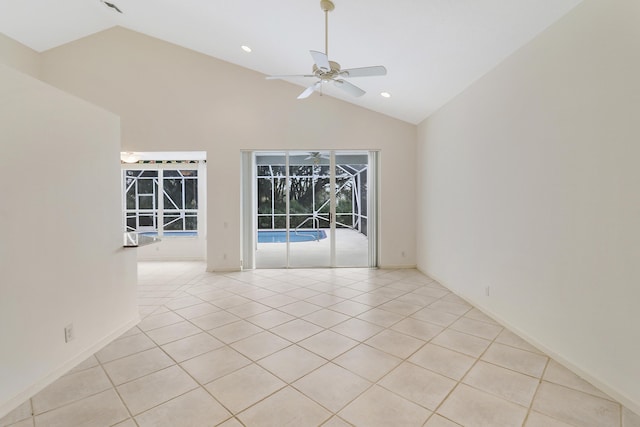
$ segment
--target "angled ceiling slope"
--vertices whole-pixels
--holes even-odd
[[[335,9],[330,16],[330,57],[346,68],[355,68],[373,64],[385,64],[388,75],[357,80],[358,85],[368,93],[356,99],[335,88],[323,88],[323,93],[413,124],[419,123],[516,50],[543,31],[578,4],[582,0],[397,0],[392,2],[379,0],[334,0]],[[260,0],[229,1],[225,0],[109,0],[123,10],[122,15],[98,0],[0,0],[0,32],[40,52],[50,49],[117,25],[203,53],[268,75],[281,73],[306,74],[310,72],[309,50],[324,51],[324,17],[319,0],[282,0],[275,2]],[[307,88],[309,79],[290,79],[293,83]],[[251,54],[240,49],[242,45],[252,47]],[[390,99],[379,96],[382,91],[391,93]],[[313,102],[314,95],[302,102]]]

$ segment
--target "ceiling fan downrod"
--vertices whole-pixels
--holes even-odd
[[[379,76],[386,75],[387,72],[385,66],[374,66],[355,68],[342,70],[338,62],[330,61],[328,57],[328,13],[336,8],[331,0],[320,0],[320,4],[321,8],[325,14],[325,53],[313,50],[309,51],[314,62],[311,73],[310,74],[288,75],[275,75],[265,77],[268,79],[278,79],[297,78],[301,77],[308,78],[317,78],[316,82],[306,88],[298,97],[298,99],[303,99],[307,98],[316,91],[322,93],[323,83],[332,82],[336,87],[353,96],[358,97],[364,95],[365,91],[346,80],[347,78],[356,77]]]
[[[324,54],[328,56],[328,12],[332,11],[335,7],[332,1],[328,0],[321,0],[320,2],[321,8],[324,12],[325,16],[325,50]]]

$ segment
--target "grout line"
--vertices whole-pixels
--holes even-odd
[[[103,365],[156,348],[160,349],[174,364],[170,366],[177,366],[198,385],[194,388],[145,410],[141,414],[146,412],[193,391],[201,388],[232,415],[221,423],[233,419],[242,424],[237,415],[260,403],[288,387],[300,393],[315,403],[328,410],[331,415],[323,424],[328,422],[334,417],[338,417],[338,413],[377,385],[391,393],[430,411],[432,410],[380,385],[382,381],[406,363],[416,366],[455,381],[455,385],[451,389],[427,418],[425,424],[436,415],[438,410],[451,395],[464,381],[472,370],[478,365],[481,359],[492,346],[497,343],[518,350],[546,357],[545,366],[539,378],[487,361],[483,362],[538,380],[537,386],[529,403],[523,424],[527,421],[532,411],[533,403],[537,396],[545,374],[551,362],[551,358],[545,354],[537,353],[508,344],[500,343],[497,340],[506,328],[499,324],[466,316],[476,308],[472,305],[464,314],[447,313],[457,316],[456,320],[445,326],[413,317],[417,312],[438,302],[443,301],[453,304],[461,304],[444,298],[451,297],[454,293],[442,287],[429,286],[438,283],[431,279],[427,282],[416,283],[411,280],[413,275],[403,274],[404,270],[395,269],[373,276],[362,275],[362,278],[351,277],[342,280],[331,274],[323,275],[321,280],[307,286],[297,285],[292,280],[307,280],[303,278],[284,279],[280,276],[292,277],[292,270],[261,276],[256,273],[251,277],[252,281],[248,282],[241,280],[239,274],[222,274],[205,272],[195,275],[187,271],[170,279],[163,278],[166,282],[157,286],[167,286],[175,280],[183,283],[174,290],[166,292],[175,295],[166,302],[155,307],[153,311],[146,315],[145,319],[153,315],[160,315],[164,313],[172,313],[184,320],[143,331],[136,325],[137,330],[153,343],[154,347],[149,348],[103,363],[94,355],[95,359],[126,409],[131,419],[137,426],[137,422],[116,387]],[[223,346],[193,357],[179,363],[161,347],[201,333],[205,333],[222,342],[212,334],[213,330],[218,329],[239,321],[244,321],[261,329],[259,333],[268,332],[282,338],[291,343],[285,347],[255,360],[247,356],[251,363],[234,370],[205,384],[201,383],[180,365],[187,361],[219,349],[228,348],[241,354],[230,345],[252,337],[255,333],[228,343],[223,342]],[[371,346],[365,342],[385,331],[391,331],[423,342],[418,348],[404,358],[400,357],[400,363],[387,372],[376,381],[372,381],[336,363],[336,359],[349,352],[361,345],[365,345],[397,358],[397,356]],[[452,379],[440,373],[413,363],[409,359],[428,344],[434,345],[470,357],[475,357],[431,342],[447,330],[451,330],[472,337],[489,341],[487,346],[458,380]],[[207,389],[206,385],[233,374],[251,365],[257,366],[282,381],[285,385],[235,414],[224,405]],[[293,384],[317,371],[330,363],[335,364],[370,383],[370,385],[335,412],[326,408],[317,401],[296,388]],[[294,346],[294,345],[308,351],[326,361],[302,376],[289,382],[260,365],[259,361]],[[265,328],[260,325],[247,320],[248,316],[237,315],[228,310],[250,303],[262,304],[261,300],[281,295],[285,295],[294,299],[291,303],[276,307],[269,306],[269,310],[262,313],[279,312],[294,317],[290,320]],[[327,360],[325,357],[303,347],[299,343],[327,331],[330,331],[355,341],[356,345]],[[188,319],[175,311],[206,303],[220,310],[213,313],[224,312],[232,315],[238,319],[210,329],[204,329],[193,323],[192,320],[206,316],[210,313]],[[417,304],[422,308],[408,314],[394,312],[380,307],[386,304],[393,302],[408,304],[412,303],[399,299],[427,287],[448,292],[428,304]],[[277,334],[272,330],[295,320],[301,320],[309,322],[321,328],[318,332],[295,342]],[[151,338],[148,333],[159,329],[173,326],[184,321],[202,331],[195,334],[181,337],[160,345]],[[357,339],[331,329],[354,319],[357,319],[383,329],[364,340]],[[427,340],[392,329],[397,324],[408,319],[443,328],[436,335]],[[497,325],[503,329],[491,340],[463,331],[459,331],[451,326],[462,319],[467,319],[489,325]],[[325,310],[348,316],[347,318],[329,327],[318,325],[304,318],[308,315]],[[403,317],[388,325],[380,325],[358,317],[373,310],[380,310]],[[353,300],[364,295],[374,293],[383,289],[392,289],[401,293],[391,297],[383,295],[388,301],[373,306]],[[370,308],[354,315],[342,313],[330,308],[347,301],[364,305]],[[299,315],[293,315],[282,310],[282,308],[300,302],[310,303],[318,307],[315,311]],[[282,286],[273,295],[256,299],[242,295],[252,292],[262,290],[269,291],[269,286],[275,283],[281,283],[288,286]],[[238,297],[247,299],[246,303],[224,308],[216,306],[212,301],[220,299]],[[200,293],[213,292],[218,292],[230,294],[207,301],[188,291],[205,287],[211,288]],[[343,300],[328,306],[320,306],[307,300],[322,295],[332,296]],[[186,306],[173,309],[165,306],[175,300],[193,297],[201,301]],[[372,289],[364,291],[360,288],[352,288],[360,283],[382,279],[388,275],[394,275],[385,278],[392,280],[384,284],[375,283]],[[305,298],[299,298],[287,294],[302,289],[308,289],[318,294]],[[357,291],[357,295],[346,298],[336,295],[341,289]],[[507,402],[522,406],[493,393],[482,390],[480,391],[496,397]],[[169,366],[123,383],[128,383],[169,368]],[[321,291],[314,289],[320,282],[329,286]],[[105,390],[61,406],[65,406],[106,391]],[[33,409],[33,399],[30,403],[33,423],[35,416]],[[239,292],[232,291],[239,283],[242,287]],[[257,285],[262,279],[268,282],[263,285]],[[580,391],[561,384],[557,385],[573,390]],[[153,286],[150,281],[142,286]],[[622,424],[622,409],[620,415],[620,424]],[[162,309],[167,310],[161,313],[155,313]],[[217,279],[212,282],[207,279],[211,278]],[[118,337],[114,342],[125,337]],[[230,283],[231,279],[237,284]],[[475,389],[480,390],[475,387],[466,385]],[[420,277],[426,277],[420,273]],[[136,333],[129,336],[139,335]]]

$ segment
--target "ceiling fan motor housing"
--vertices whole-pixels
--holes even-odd
[[[312,69],[312,74],[306,75],[296,75],[268,76],[267,79],[273,79],[295,77],[314,77],[318,79],[316,82],[306,88],[298,97],[298,99],[303,99],[307,98],[314,92],[322,89],[322,84],[332,81],[337,87],[353,96],[359,97],[367,93],[360,88],[345,80],[346,78],[355,77],[377,76],[386,75],[386,69],[382,66],[372,66],[341,70],[340,64],[329,60],[328,55],[328,12],[334,10],[335,6],[331,0],[320,0],[320,5],[325,15],[325,51],[321,52],[313,50],[309,50],[314,62]]]
[[[318,66],[314,64],[312,68],[313,73],[319,78],[325,81],[331,80],[340,75],[341,70],[339,63],[333,61],[329,61],[330,67],[330,71],[325,71],[322,69],[318,68]]]

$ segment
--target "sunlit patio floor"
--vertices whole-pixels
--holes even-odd
[[[256,268],[283,268],[287,267],[298,268],[310,267],[308,268],[331,267],[331,237],[328,229],[326,238],[318,241],[294,242],[289,243],[289,262],[287,266],[287,243],[258,243],[256,254]],[[335,229],[336,247],[336,258],[335,267],[368,267],[368,239],[365,235],[350,229]]]

